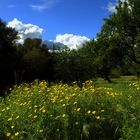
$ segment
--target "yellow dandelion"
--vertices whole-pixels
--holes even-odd
[[[92,112],[90,110],[86,113],[90,114]]]
[[[104,112],[104,110],[101,110],[101,112]]]
[[[12,119],[13,118],[9,118],[8,121],[11,121]]]
[[[38,131],[41,133],[44,131],[42,129]]]
[[[77,100],[76,102],[75,100],[74,105],[77,104]]]
[[[62,117],[64,118],[66,115],[67,114],[63,114]]]
[[[8,137],[12,134],[8,132],[6,135]]]
[[[8,110],[11,108],[7,107],[5,108]]]
[[[92,111],[92,114],[95,115],[96,113],[96,111]]]
[[[44,113],[47,111],[44,109],[41,111]]]
[[[19,134],[19,132],[17,132],[16,131],[15,136],[18,136]]]
[[[63,104],[62,107],[65,107],[66,105],[67,104]]]
[[[32,118],[37,118],[37,115],[36,115]]]
[[[77,112],[78,112],[82,109],[79,108],[77,108]]]
[[[11,126],[12,130],[14,127],[15,126]]]
[[[100,116],[96,116],[96,119],[99,120],[100,118]]]

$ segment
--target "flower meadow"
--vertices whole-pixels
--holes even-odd
[[[70,85],[61,83],[49,86],[46,81],[39,82],[37,80],[30,84],[24,84],[17,86],[10,90],[10,94],[5,98],[0,98],[0,140],[55,140],[140,140],[140,82],[132,82],[127,84],[125,90],[120,91],[111,87],[96,87],[92,81],[86,81],[81,88],[75,82]]]

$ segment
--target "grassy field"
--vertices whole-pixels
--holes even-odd
[[[82,88],[78,87],[76,81],[70,86],[66,84],[58,83],[60,84],[55,84],[49,87],[45,81],[40,82],[36,81],[31,84],[23,84],[19,86],[15,86],[13,90],[12,88],[9,95],[6,99],[0,98],[0,139],[27,140],[140,140],[140,83],[137,78],[133,77],[122,77],[118,79],[112,79],[113,83],[109,84],[101,79],[99,79],[95,82],[89,81],[84,82]]]

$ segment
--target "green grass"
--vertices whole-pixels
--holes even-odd
[[[60,83],[49,87],[45,81],[40,82],[36,81],[32,84],[23,84],[12,89],[9,96],[4,99],[0,98],[0,139],[27,140],[94,140],[140,140],[140,84],[135,77],[122,77],[119,79],[112,79],[113,83],[109,84],[101,79],[95,82],[87,81],[84,83],[82,88],[78,87],[76,82],[71,86],[64,84]]]

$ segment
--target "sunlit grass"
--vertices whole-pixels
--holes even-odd
[[[121,138],[125,140],[136,140],[140,139],[140,84],[138,81],[126,83],[116,84],[109,86],[101,85],[96,86],[96,84],[91,81],[87,81],[84,83],[82,88],[78,87],[76,81],[70,86],[66,84],[61,83],[53,85],[50,88],[45,81],[39,82],[35,81],[31,84],[23,84],[19,86],[15,86],[14,89],[11,89],[11,93],[5,98],[7,99],[0,98],[0,136],[2,139],[25,140],[25,139],[30,140],[46,139],[49,140],[83,140],[87,139],[98,140],[116,140]]]

